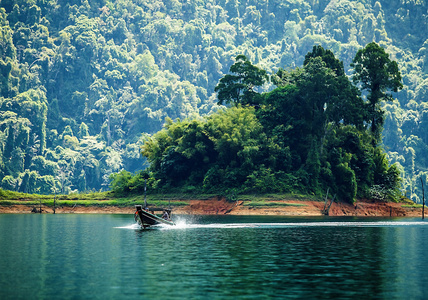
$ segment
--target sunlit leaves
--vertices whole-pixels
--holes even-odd
[[[260,167],[261,163],[267,159],[264,154],[270,146],[261,126],[252,109],[236,107],[218,112],[203,120],[168,122],[165,129],[157,133],[144,144],[142,154],[146,156],[151,165],[150,169],[154,172],[155,176],[162,179],[167,183],[174,185],[184,180],[191,184],[205,184],[207,189],[218,188],[218,186],[209,186],[208,182],[217,182],[223,174],[230,173],[222,179],[221,185],[239,186],[245,182],[247,176]]]

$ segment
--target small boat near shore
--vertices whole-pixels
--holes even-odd
[[[144,209],[142,205],[136,205],[136,211],[134,214],[134,218],[138,225],[145,229],[151,226],[163,224],[172,226],[176,224],[170,219],[171,213],[171,209],[157,209],[145,207]],[[162,217],[156,214],[157,211],[162,211]]]

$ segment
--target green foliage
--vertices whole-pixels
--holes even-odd
[[[397,62],[390,60],[388,55],[383,48],[374,42],[368,44],[365,48],[358,51],[351,65],[354,69],[354,74],[353,81],[360,84],[362,89],[368,91],[367,100],[368,98],[368,113],[371,120],[371,130],[376,140],[379,142],[384,121],[383,118],[383,112],[380,106],[380,101],[385,100],[393,100],[392,95],[387,93],[388,90],[395,92],[403,88],[401,75],[398,69]]]
[[[294,175],[290,173],[286,173],[282,171],[278,171],[274,173],[269,169],[262,168],[258,170],[255,170],[252,174],[248,175],[242,192],[264,193],[279,192],[301,191],[306,189],[299,183],[299,178]]]
[[[112,191],[117,193],[122,192],[129,192],[129,189],[128,184],[131,178],[131,173],[127,171],[123,170],[122,171],[118,173],[114,173],[110,175],[110,181],[111,179],[110,187]]]
[[[263,100],[258,108],[236,106],[219,112],[201,120],[168,122],[165,129],[157,133],[143,145],[143,155],[147,157],[153,177],[159,179],[166,186],[202,186],[206,191],[239,189],[238,192],[277,192],[298,191],[321,194],[329,187],[340,200],[352,203],[356,197],[373,197],[394,202],[399,198],[399,172],[396,166],[390,165],[383,150],[373,143],[373,138],[364,125],[369,108],[359,96],[359,92],[346,77],[341,63],[329,52],[320,47],[314,47],[313,52],[307,53],[304,68],[288,72],[281,70],[273,77],[279,87],[258,97]],[[347,108],[339,113],[337,106]]]
[[[239,107],[240,106],[220,111],[201,120],[169,121],[165,129],[157,133],[144,144],[142,154],[147,157],[152,172],[155,178],[161,179],[166,185],[175,186],[184,184],[198,186],[203,185],[206,190],[228,187],[241,187],[248,175],[261,166],[266,159],[265,152],[272,146],[263,132],[262,128],[254,113],[254,109]]]
[[[308,129],[287,119],[283,126],[273,126],[270,137],[276,146],[266,166],[275,175],[278,169],[288,172],[296,165],[309,163],[311,172],[318,170],[316,147],[324,148],[323,131],[331,121],[364,127],[375,117],[385,122],[384,142],[389,158],[399,162],[405,176],[403,187],[416,199],[420,193],[417,183],[427,167],[427,144],[424,84],[428,68],[428,49],[424,28],[426,21],[424,1],[301,1],[264,1],[260,0],[226,1],[133,1],[26,1],[1,1],[0,9],[0,177],[11,176],[15,191],[19,189],[25,174],[35,171],[41,176],[52,176],[55,181],[55,190],[65,193],[75,191],[108,189],[110,174],[124,169],[135,174],[146,166],[138,151],[144,140],[140,133],[152,134],[160,130],[166,118],[177,119],[195,118],[217,111],[215,88],[230,70],[232,76],[242,76],[242,68],[236,73],[228,68],[235,63],[259,76],[250,79],[240,94],[240,103],[261,107],[263,93],[273,91],[271,84],[258,85],[266,79],[261,72],[276,73],[279,68],[296,73],[295,66],[303,66],[307,79],[301,85],[283,90],[296,96],[296,102],[302,95],[302,89],[318,86],[301,105],[314,104],[315,112]],[[388,113],[380,119],[379,109],[367,116],[361,99],[342,73],[341,64],[348,67],[358,50],[373,41],[389,52],[391,61],[396,60],[403,80],[403,91],[393,95],[400,101],[389,104]],[[299,127],[315,134],[317,145],[303,142],[294,149],[287,147]],[[332,100],[316,102],[317,98],[335,94],[334,90],[348,90],[339,94],[344,101]],[[46,181],[33,188],[47,191],[54,187]],[[171,153],[170,161],[183,160]],[[330,103],[325,112],[320,113],[324,103]],[[62,134],[68,125],[73,134]],[[232,60],[241,54],[248,59]],[[231,87],[242,82],[230,81]],[[244,176],[231,171],[230,176]],[[294,103],[292,109],[297,112],[298,105]],[[263,127],[267,126],[257,112]],[[263,113],[271,113],[267,106]],[[327,168],[320,166],[321,173]]]
[[[218,105],[233,103],[236,104],[243,104],[258,105],[260,101],[259,94],[254,89],[258,86],[262,86],[268,79],[268,77],[265,70],[262,70],[255,66],[243,55],[238,55],[235,60],[237,61],[230,67],[230,72],[237,75],[232,75],[228,74],[221,78],[219,83],[214,89],[218,94]]]

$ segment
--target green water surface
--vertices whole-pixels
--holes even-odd
[[[274,299],[428,299],[428,223],[417,219],[393,219],[307,218],[222,216],[218,217],[176,217],[177,227],[141,230],[134,226],[133,215],[96,215],[0,214],[0,299]]]

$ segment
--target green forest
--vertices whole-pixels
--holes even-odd
[[[255,66],[243,55],[238,55],[228,74],[223,77],[215,88],[220,106],[225,103],[233,105],[201,119],[190,119],[173,121],[169,119],[164,129],[154,134],[142,147],[142,152],[151,165],[146,171],[133,176],[125,170],[113,176],[112,189],[117,192],[143,191],[147,178],[152,188],[165,191],[177,187],[191,191],[195,190],[230,195],[241,193],[276,193],[296,192],[319,195],[328,189],[342,201],[353,203],[356,198],[376,199],[384,201],[395,201],[401,198],[399,187],[400,179],[396,165],[390,165],[382,147],[381,135],[384,121],[384,112],[381,107],[381,102],[394,100],[388,90],[396,92],[403,87],[397,63],[390,60],[382,47],[373,42],[357,52],[353,62],[353,81],[367,92],[367,101],[362,99],[360,90],[346,76],[342,62],[336,59],[333,53],[317,45],[305,56],[304,67],[288,71],[280,69],[270,79],[277,87],[270,92],[259,93],[255,90],[269,80],[266,71]]]
[[[426,180],[428,169],[428,136],[426,131],[428,119],[428,10],[426,0],[331,0],[272,0],[164,0],[93,0],[0,0],[0,184],[2,189],[43,194],[107,190],[111,187],[141,188],[142,178],[148,176],[153,188],[185,184],[188,189],[222,187],[261,191],[295,189],[316,192],[330,187],[347,201],[360,196],[396,197],[398,191],[417,202],[421,200],[420,178]],[[357,56],[369,50],[369,44],[384,49],[389,74],[399,74],[401,80],[390,80],[379,94],[373,91],[363,73],[364,61]],[[235,78],[248,79],[244,86],[236,86]],[[241,66],[250,67],[250,74],[242,73]],[[302,98],[301,107],[289,104]],[[343,98],[339,108],[337,96]],[[320,96],[329,98],[318,103]]]

